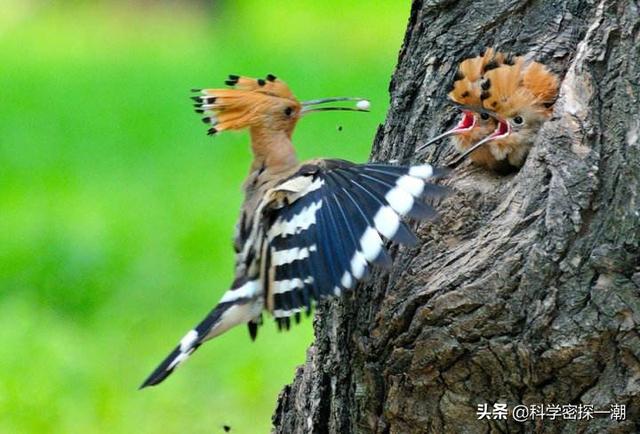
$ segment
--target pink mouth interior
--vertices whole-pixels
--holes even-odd
[[[469,131],[475,126],[476,118],[472,112],[463,112],[463,117],[456,126],[455,131],[459,133]]]
[[[495,138],[501,138],[505,137],[510,134],[510,129],[507,123],[500,120],[497,128],[492,135]]]

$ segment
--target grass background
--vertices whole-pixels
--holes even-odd
[[[189,88],[220,86],[228,73],[263,76],[270,72],[286,80],[300,99],[342,95],[371,97],[372,114],[333,113],[319,114],[301,121],[294,137],[301,158],[327,156],[366,161],[377,125],[383,122],[388,103],[387,89],[406,24],[409,5],[399,1],[321,1],[160,2],[4,0],[0,22],[0,330],[0,433],[219,433],[227,423],[234,433],[266,433],[281,386],[290,382],[313,336],[310,319],[286,333],[279,333],[270,319],[260,330],[257,342],[251,344],[245,327],[235,329],[205,346],[164,385],[140,392],[135,389],[181,337],[212,307],[233,279],[231,238],[241,198],[240,185],[250,162],[246,133],[227,133],[211,139],[190,106]]]

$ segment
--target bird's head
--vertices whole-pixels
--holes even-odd
[[[448,96],[451,101],[462,108],[462,115],[457,125],[451,132],[458,140],[467,141],[474,141],[489,134],[494,130],[496,125],[495,120],[486,113],[477,109],[482,106],[480,98],[481,94],[480,81],[484,73],[493,69],[504,63],[504,57],[501,53],[497,53],[491,48],[487,48],[483,54],[462,61],[458,67],[451,89]]]
[[[487,48],[483,54],[463,60],[458,67],[448,95],[449,100],[456,106],[461,109],[461,115],[455,127],[431,139],[419,147],[418,151],[447,136],[453,136],[453,140],[463,145],[477,141],[494,131],[497,125],[495,119],[482,109],[481,92],[481,79],[485,73],[498,67],[512,58],[496,51],[492,48]]]
[[[360,98],[342,97],[321,99],[301,102],[293,94],[286,83],[269,73],[265,79],[259,79],[230,75],[225,83],[232,88],[222,89],[194,89],[202,94],[191,98],[195,101],[196,112],[203,115],[203,121],[210,126],[208,134],[212,135],[218,132],[227,130],[254,129],[262,134],[279,134],[283,133],[290,138],[299,119],[307,113],[332,110],[368,111],[369,105],[367,100]],[[318,105],[337,101],[357,101],[356,107],[331,107]]]
[[[535,62],[526,64],[524,60],[520,58],[511,65],[504,65],[487,72],[484,76],[481,83],[482,92],[481,97],[483,108],[495,114],[495,118],[499,120],[499,124],[495,131],[496,135],[494,139],[506,143],[516,145],[527,145],[532,143],[538,130],[551,114],[552,107],[558,92],[558,78],[542,64]]]

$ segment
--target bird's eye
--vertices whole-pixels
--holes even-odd
[[[519,125],[523,124],[524,121],[522,117],[521,116],[517,116],[513,118],[514,125],[515,124]]]
[[[482,120],[487,120],[491,117],[486,113],[481,113],[480,116]]]
[[[292,107],[288,107],[284,110],[284,114],[287,116],[291,116],[292,112],[293,114],[293,109]]]

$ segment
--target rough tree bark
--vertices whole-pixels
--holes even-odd
[[[629,0],[511,1],[421,1],[414,2],[397,69],[390,85],[392,103],[386,123],[378,132],[371,157],[375,160],[415,162],[414,147],[452,123],[456,114],[443,101],[458,61],[489,46],[520,53],[531,53],[564,77],[553,118],[545,124],[524,167],[515,176],[499,177],[467,165],[455,171],[446,182],[455,192],[440,203],[441,222],[416,227],[423,243],[415,249],[392,248],[396,263],[391,273],[374,272],[372,279],[349,296],[322,305],[315,321],[316,340],[292,384],[282,391],[274,418],[275,433],[454,433],[534,432],[565,433],[640,433],[640,4]],[[597,409],[607,409],[614,403],[626,405],[626,421],[612,421],[602,416],[590,421],[549,420],[520,423],[513,420],[477,420],[477,404],[497,402],[516,404],[591,404]],[[435,164],[443,164],[454,152],[446,143],[425,158]]]

